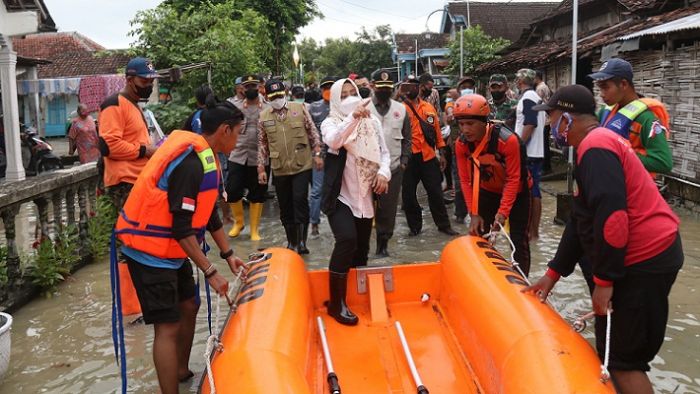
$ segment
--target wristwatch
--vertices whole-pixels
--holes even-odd
[[[234,253],[233,249],[229,249],[228,251],[224,252],[220,252],[220,257],[225,260],[233,255]]]

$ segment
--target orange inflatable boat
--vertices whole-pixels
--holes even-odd
[[[303,260],[287,249],[268,249],[271,258],[253,265],[236,301],[238,310],[230,314],[220,334],[220,345],[211,356],[211,375],[217,393],[333,393],[336,381],[342,393],[563,393],[614,393],[612,384],[600,381],[600,362],[592,347],[553,310],[532,296],[521,293],[524,281],[492,246],[482,238],[463,237],[448,243],[438,262],[363,268],[350,271],[347,302],[359,318],[358,326],[342,326],[327,315],[323,304],[328,298],[328,271],[307,272]],[[204,393],[212,392],[206,370],[199,390]],[[335,372],[329,380],[329,359]]]

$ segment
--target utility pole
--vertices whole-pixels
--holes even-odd
[[[578,14],[578,0],[573,0],[572,44],[571,81],[572,85],[577,83],[577,58]],[[567,182],[567,189],[569,193],[573,193],[573,168],[574,162],[573,147],[570,146],[568,150],[568,159]]]
[[[464,58],[463,37],[463,26],[460,26],[460,79],[463,78],[464,62]]]

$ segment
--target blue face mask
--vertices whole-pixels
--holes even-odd
[[[450,97],[446,97],[445,100],[446,103],[452,102],[454,100]]]
[[[568,146],[568,132],[570,131],[572,123],[572,119],[570,115],[565,112],[560,117],[557,121],[552,124],[551,129],[551,134],[555,141],[558,146],[563,147]],[[560,130],[562,119],[567,119],[567,126],[565,130]]]
[[[463,96],[475,93],[473,89],[466,88],[468,89],[462,89],[460,93],[461,95],[462,96]]]

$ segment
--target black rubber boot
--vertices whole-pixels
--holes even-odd
[[[388,257],[390,256],[388,250],[388,240],[389,239],[384,236],[379,236],[378,234],[377,239],[376,256],[381,257]]]
[[[288,225],[284,225],[284,227],[288,243],[287,244],[286,248],[294,251],[297,252],[297,247],[298,243],[297,238],[297,234],[296,225],[292,224],[286,224]]]
[[[346,303],[347,283],[347,273],[343,274],[330,271],[329,274],[329,280],[330,300],[327,308],[328,314],[341,324],[346,325],[357,325],[359,319],[348,307]]]
[[[308,231],[309,225],[307,222],[306,224],[298,225],[300,229],[299,243],[298,252],[300,254],[309,254],[310,252],[306,245],[306,244],[308,237]]]

